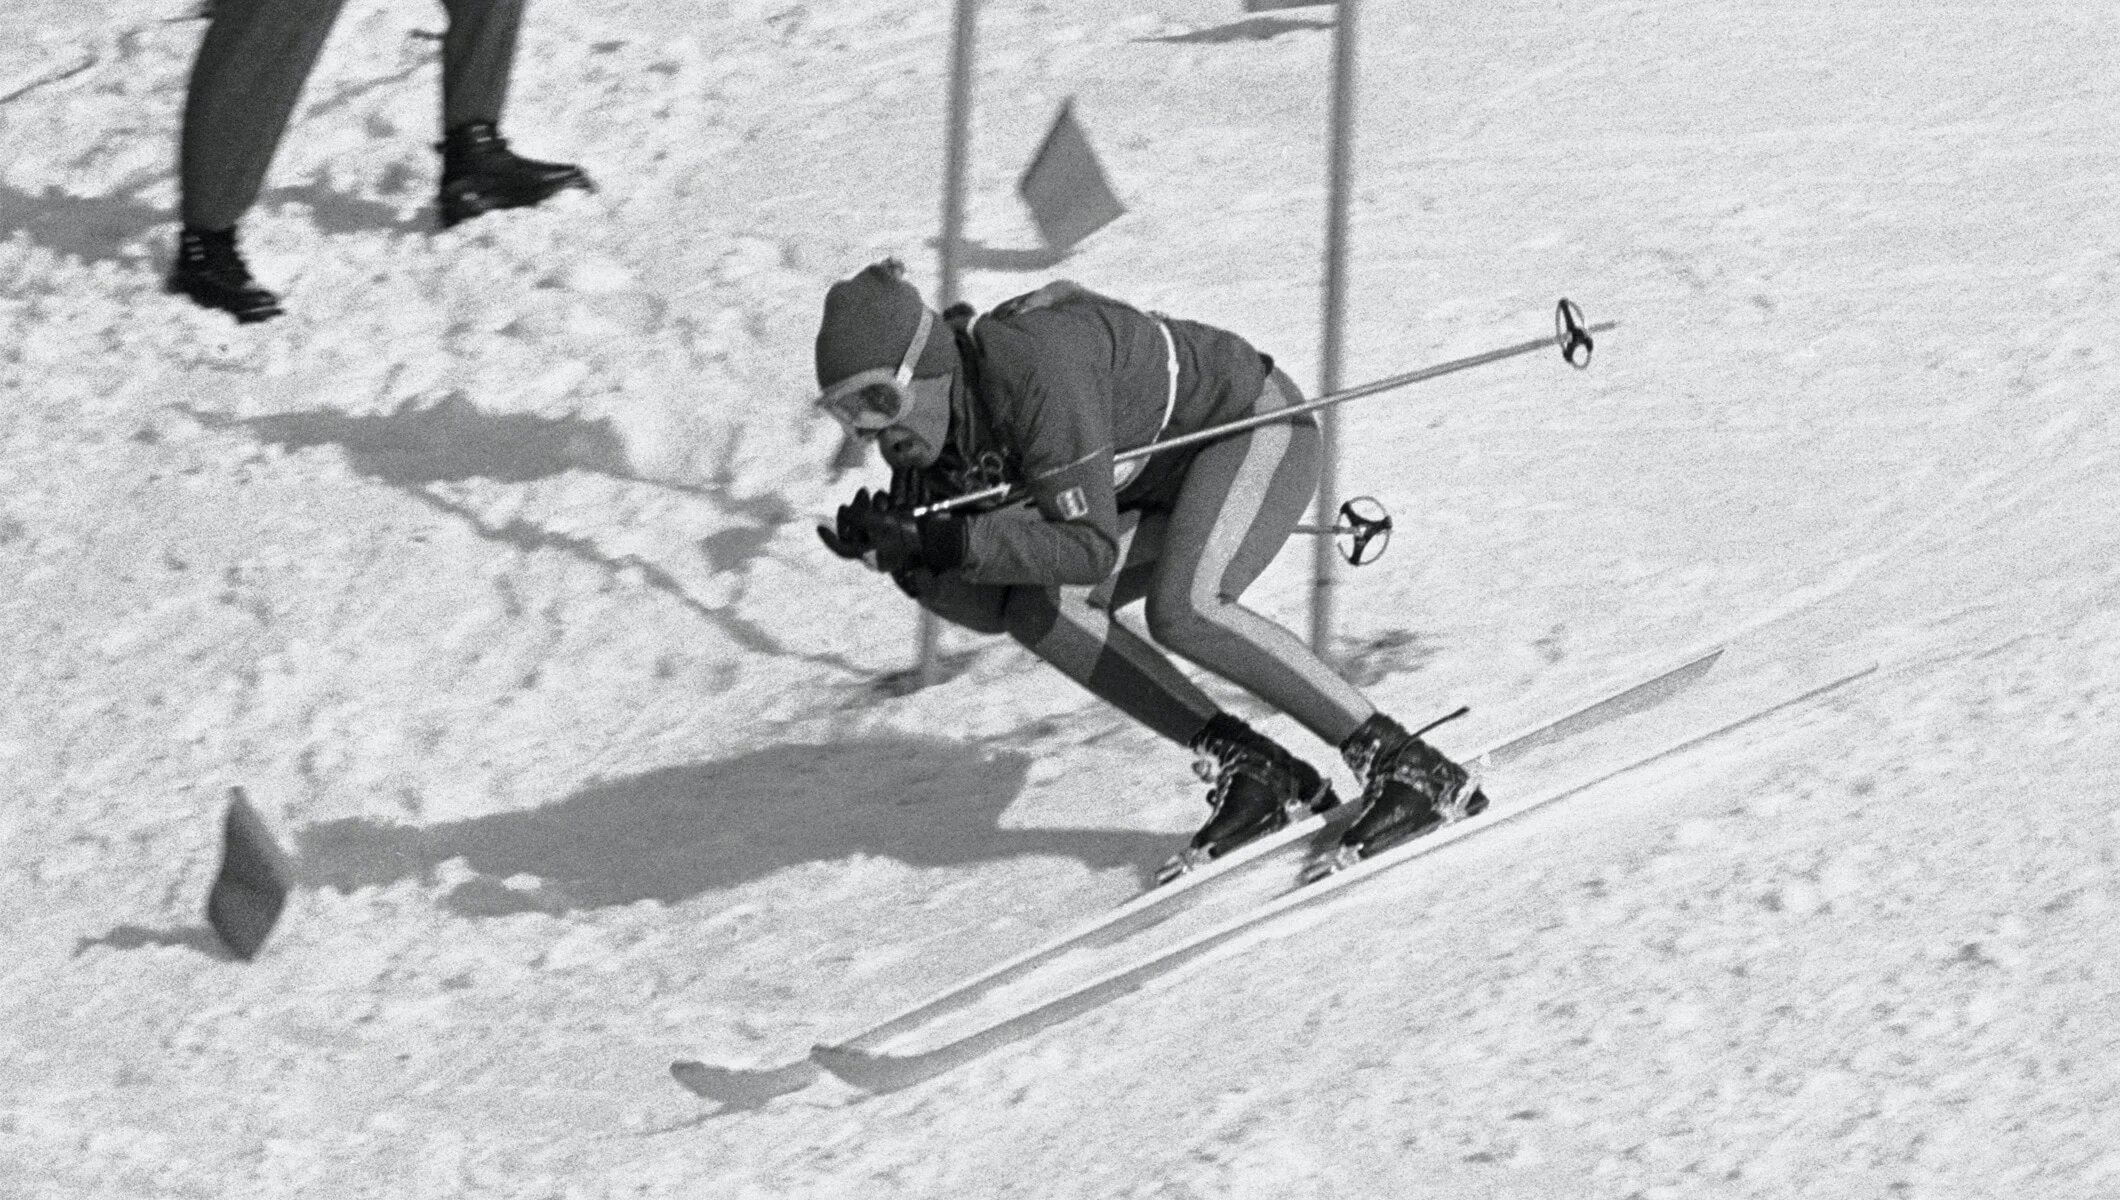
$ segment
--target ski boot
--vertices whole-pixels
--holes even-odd
[[[1194,770],[1212,786],[1207,798],[1214,812],[1185,850],[1171,859],[1160,869],[1156,883],[1162,885],[1246,843],[1286,827],[1293,820],[1334,807],[1340,802],[1330,783],[1317,770],[1228,713],[1217,713],[1189,745],[1200,756]]]
[[[1336,872],[1390,847],[1425,835],[1443,826],[1484,811],[1488,803],[1475,776],[1381,712],[1370,717],[1341,746],[1343,757],[1356,776],[1364,781],[1363,806],[1332,855],[1318,861],[1305,875],[1306,881]]]
[[[165,285],[166,292],[188,297],[200,306],[228,313],[240,323],[258,323],[283,314],[277,295],[256,283],[236,246],[236,229],[208,230],[187,226],[180,231],[176,257]]]
[[[453,128],[435,147],[444,157],[438,204],[441,223],[446,228],[496,209],[535,206],[570,186],[593,192],[595,187],[583,170],[576,165],[532,160],[513,153],[493,122],[474,121]]]

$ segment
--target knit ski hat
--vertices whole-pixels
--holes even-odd
[[[904,265],[895,259],[885,259],[830,287],[825,298],[824,311],[815,342],[815,363],[819,387],[823,389],[862,370],[897,367],[913,340],[924,303],[918,289],[904,279]],[[957,367],[956,348],[946,326],[939,321],[916,365],[915,377],[947,375]]]

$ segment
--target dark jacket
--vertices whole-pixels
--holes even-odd
[[[1177,451],[1113,468],[1116,453],[1249,415],[1271,364],[1242,337],[1214,326],[1145,312],[1064,280],[1000,305],[959,332],[965,387],[958,389],[945,459],[961,484],[1023,484],[1032,502],[971,517],[964,578],[984,584],[1087,585],[1102,581],[1117,565],[1119,511],[1165,507],[1173,500],[1189,452]],[[1176,388],[1171,387],[1170,362],[1176,357]]]

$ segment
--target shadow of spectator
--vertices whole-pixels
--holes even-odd
[[[554,531],[517,517],[491,524],[469,507],[428,488],[429,484],[478,478],[526,484],[577,469],[637,481],[626,460],[622,440],[608,420],[483,412],[460,394],[454,393],[423,409],[409,401],[387,415],[352,415],[323,409],[239,419],[180,405],[179,410],[212,431],[241,430],[260,441],[292,450],[339,446],[353,469],[467,525],[478,537],[528,553],[548,550],[568,554],[609,571],[633,568],[645,583],[720,627],[747,651],[807,661],[866,681],[877,674],[836,653],[804,653],[782,644],[765,629],[743,616],[736,603],[713,607],[698,601],[668,569],[634,554],[610,555],[591,538]],[[738,501],[716,487],[683,489],[708,496],[751,522],[702,539],[698,547],[716,571],[739,570],[766,551],[780,526],[795,518],[793,510],[777,495]]]
[[[48,184],[40,194],[0,183],[0,242],[22,233],[32,243],[60,255],[77,258],[86,264],[135,261],[152,231],[173,226],[175,213],[139,200],[130,191],[104,196],[75,196]]]
[[[1125,830],[1001,828],[998,818],[1025,785],[1030,758],[958,741],[893,735],[826,744],[776,746],[714,762],[674,767],[593,785],[550,807],[425,827],[351,819],[316,825],[297,834],[296,851],[305,884],[349,890],[431,875],[444,862],[461,858],[476,875],[448,892],[443,905],[463,917],[480,918],[527,911],[561,913],[654,899],[670,905],[809,862],[839,860],[858,854],[886,856],[914,866],[946,866],[1030,855],[1073,857],[1094,868],[1130,867],[1144,883],[1172,846],[1170,836]]]
[[[794,518],[794,512],[782,503],[778,519],[766,523],[735,526],[698,539],[698,548],[712,570],[722,573],[740,570],[765,553],[768,543],[777,535],[779,526]]]
[[[394,205],[333,190],[318,179],[305,184],[275,188],[262,193],[259,204],[262,209],[289,202],[308,206],[317,230],[327,234],[370,232],[403,233],[429,232],[434,229],[433,206],[429,204],[408,213]]]
[[[1335,25],[1331,20],[1317,21],[1277,17],[1252,17],[1226,25],[1174,35],[1132,39],[1138,42],[1186,44],[1217,44],[1241,41],[1263,41],[1294,32],[1331,30]]]
[[[240,429],[261,442],[291,450],[338,446],[357,473],[409,491],[416,498],[477,524],[473,515],[417,488],[428,483],[482,478],[526,483],[578,469],[634,481],[621,438],[608,420],[484,413],[459,393],[452,393],[424,409],[407,402],[386,415],[352,415],[324,409],[237,419],[182,406],[181,410],[204,427],[218,431]],[[782,526],[796,518],[795,510],[776,493],[738,499],[721,486],[674,485],[658,484],[705,497],[747,522],[700,538],[698,548],[714,571],[738,571],[763,554]],[[527,550],[552,547],[522,522],[510,528],[479,531]]]
[[[144,183],[102,196],[76,196],[50,184],[37,193],[0,183],[0,242],[22,233],[33,244],[87,264],[137,261],[144,253],[162,266],[179,219],[176,212],[138,199]],[[335,191],[317,180],[303,185],[277,188],[263,194],[261,207],[293,202],[309,207],[316,228],[327,234],[373,231],[405,233],[427,231],[431,226],[431,204],[407,213],[396,206]]]
[[[426,408],[407,401],[391,414],[353,415],[323,409],[250,418],[232,418],[188,408],[180,410],[210,430],[241,429],[260,441],[291,450],[337,445],[356,472],[391,484],[411,485],[482,478],[511,482],[528,482],[579,469],[631,479],[622,440],[608,420],[587,421],[575,416],[547,417],[532,414],[483,412],[459,393],[451,393]]]

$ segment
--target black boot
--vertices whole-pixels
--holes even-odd
[[[203,307],[226,312],[242,323],[258,323],[283,314],[277,295],[256,284],[239,252],[234,228],[215,231],[186,226],[180,232],[175,261],[165,286],[168,293],[184,295]]]
[[[496,209],[533,206],[570,187],[593,191],[595,186],[577,165],[539,161],[515,155],[492,122],[476,121],[452,128],[435,148],[444,156],[439,198],[440,219],[445,228]]]
[[[1161,884],[1251,841],[1282,828],[1300,816],[1333,808],[1339,801],[1330,784],[1317,770],[1228,713],[1217,713],[1189,745],[1201,757],[1195,768],[1212,786],[1208,798],[1214,813],[1184,851],[1167,862],[1158,875]]]
[[[1431,832],[1444,825],[1481,812],[1488,804],[1473,775],[1381,712],[1366,720],[1341,746],[1344,759],[1364,785],[1361,811],[1343,837],[1338,857],[1346,863]]]

